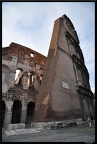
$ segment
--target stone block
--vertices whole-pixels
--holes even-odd
[[[66,127],[66,122],[62,122],[62,128]]]
[[[25,124],[23,123],[19,123],[17,124],[9,124],[8,127],[9,130],[20,129],[24,129],[25,128]]]
[[[43,128],[44,127],[44,123],[42,122],[33,122],[32,124],[31,122],[31,127],[38,128]]]
[[[58,123],[57,124],[57,128],[62,128],[62,123],[60,122]]]
[[[83,119],[77,119],[76,122],[77,125],[81,125],[83,123],[82,120]]]
[[[55,125],[53,125],[49,127],[51,128],[49,129],[53,130],[57,129],[57,126]]]
[[[52,128],[49,126],[45,126],[44,129],[50,130]]]

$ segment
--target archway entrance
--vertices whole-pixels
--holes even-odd
[[[4,101],[2,99],[2,128],[4,124],[5,113],[5,110],[6,106]]]
[[[33,113],[34,115],[35,103],[33,102],[29,102],[27,106],[27,121],[25,122],[30,123],[32,122]]]
[[[86,99],[83,99],[84,112],[85,115],[90,115],[88,105]]]
[[[20,123],[21,121],[21,116],[22,106],[20,101],[19,100],[15,100],[13,104],[12,117],[12,122],[10,123]]]

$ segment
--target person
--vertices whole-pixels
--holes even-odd
[[[91,118],[89,117],[88,116],[87,121],[89,124],[90,129],[92,127],[91,124]]]

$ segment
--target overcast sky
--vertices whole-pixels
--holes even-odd
[[[77,32],[80,42],[80,46],[84,56],[86,66],[89,72],[90,78],[90,83],[91,89],[94,93],[95,91],[95,2],[2,2],[2,46],[4,47],[9,46],[11,42],[14,42],[28,47],[46,56],[47,56],[48,52],[54,24],[54,21],[60,17],[65,14],[69,17],[73,24]]]

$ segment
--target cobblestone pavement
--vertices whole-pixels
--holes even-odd
[[[16,130],[13,135],[11,134],[5,133],[5,131],[2,132],[2,142],[77,142],[94,143],[95,141],[95,126],[93,123],[92,128],[89,128],[89,126],[86,122],[86,124],[78,126],[74,126],[70,127],[61,128],[54,130],[37,129],[34,128],[30,129],[32,128],[26,129]]]

